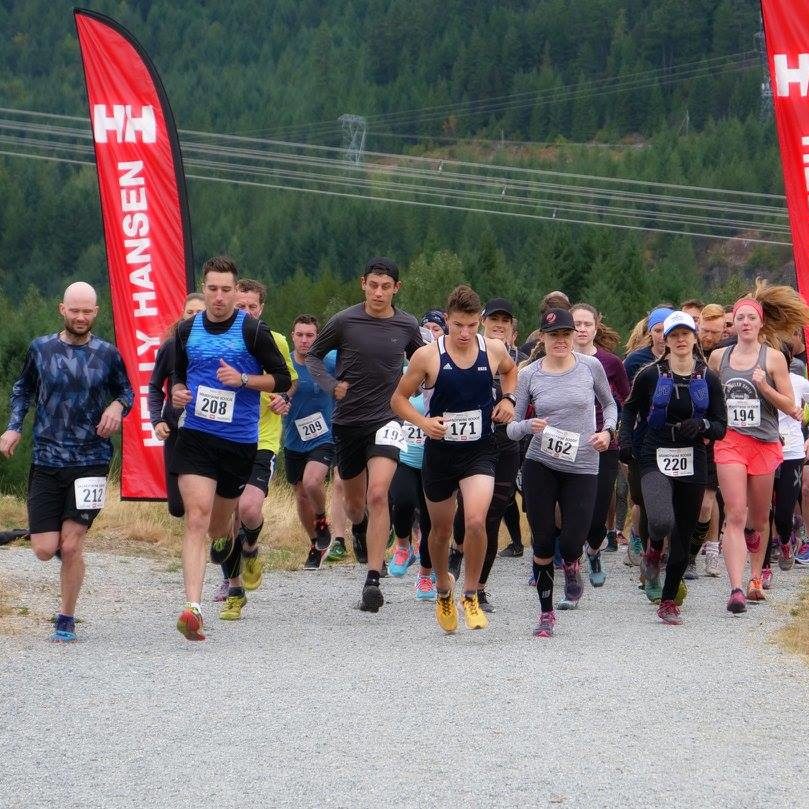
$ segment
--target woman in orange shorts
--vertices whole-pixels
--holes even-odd
[[[738,300],[733,309],[733,321],[738,341],[736,345],[713,350],[708,366],[718,373],[723,384],[727,407],[728,429],[724,439],[715,443],[714,451],[719,483],[725,507],[725,526],[723,540],[723,554],[731,585],[731,594],[726,608],[734,614],[746,611],[746,601],[757,602],[765,599],[762,583],[762,565],[769,537],[769,514],[772,498],[774,474],[783,458],[778,426],[778,410],[792,414],[796,409],[785,356],[775,348],[796,326],[809,322],[809,308],[793,289],[783,286],[769,286],[759,279],[754,295]],[[751,577],[746,596],[741,587],[747,551],[750,555]]]

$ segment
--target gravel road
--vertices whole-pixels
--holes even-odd
[[[241,623],[225,625],[206,604],[207,642],[187,643],[173,628],[180,605],[181,574],[166,561],[91,553],[81,607],[80,642],[66,647],[47,643],[48,625],[21,618],[16,633],[0,635],[0,808],[52,807],[399,807],[462,805],[598,807],[799,807],[809,805],[809,668],[773,644],[771,634],[784,623],[803,571],[777,572],[770,601],[734,618],[725,612],[726,581],[702,578],[690,585],[683,628],[662,626],[637,586],[637,568],[625,568],[621,554],[607,554],[607,585],[599,591],[587,586],[578,611],[559,615],[554,639],[532,639],[537,593],[527,586],[527,560],[497,560],[490,589],[497,610],[487,631],[443,636],[428,605],[414,602],[414,573],[383,583],[387,604],[376,617],[354,610],[362,574],[351,566],[311,573],[270,574],[252,597]],[[45,616],[55,608],[56,563],[37,563],[28,548],[0,549],[0,572],[34,616]],[[217,581],[209,567],[208,595]]]

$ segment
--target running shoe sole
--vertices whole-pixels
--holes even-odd
[[[68,643],[77,642],[77,633],[64,630],[55,630],[50,637],[50,641],[54,643]]]
[[[180,615],[177,621],[176,628],[187,640],[194,641],[201,641],[206,639],[201,618],[191,610],[183,610]]]
[[[384,603],[384,600],[381,589],[376,585],[368,584],[363,588],[360,606],[360,610],[366,612],[377,613]]]

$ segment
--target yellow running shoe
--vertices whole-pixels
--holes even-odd
[[[455,579],[450,575],[451,583],[450,588],[447,594],[443,595],[439,592],[436,598],[435,605],[435,614],[438,622],[442,629],[447,633],[454,633],[458,628],[458,613],[456,604],[454,600],[454,591]]]
[[[677,593],[674,599],[675,606],[681,607],[688,593],[688,589],[684,581],[681,580],[678,589]]]
[[[468,629],[473,630],[486,628],[488,625],[488,620],[485,614],[480,608],[477,593],[469,596],[465,595],[461,601],[465,616],[465,623]]]
[[[243,607],[247,604],[247,597],[243,595],[241,596],[228,596],[225,606],[219,613],[220,619],[230,621],[240,620]]]
[[[258,555],[251,557],[244,556],[242,560],[242,577],[245,590],[252,591],[258,589],[261,585],[263,573],[263,565]]]

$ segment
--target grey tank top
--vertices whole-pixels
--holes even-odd
[[[779,442],[778,413],[777,408],[760,395],[752,380],[753,369],[758,366],[765,370],[767,383],[773,385],[772,377],[766,370],[767,346],[762,344],[755,367],[745,370],[737,370],[730,367],[730,357],[736,346],[731,346],[724,352],[720,364],[719,372],[728,408],[728,428],[765,442]],[[760,423],[756,426],[741,426],[742,423],[752,415],[750,407],[744,405],[743,401],[758,402],[760,413]],[[735,406],[734,402],[740,400],[739,404]]]

